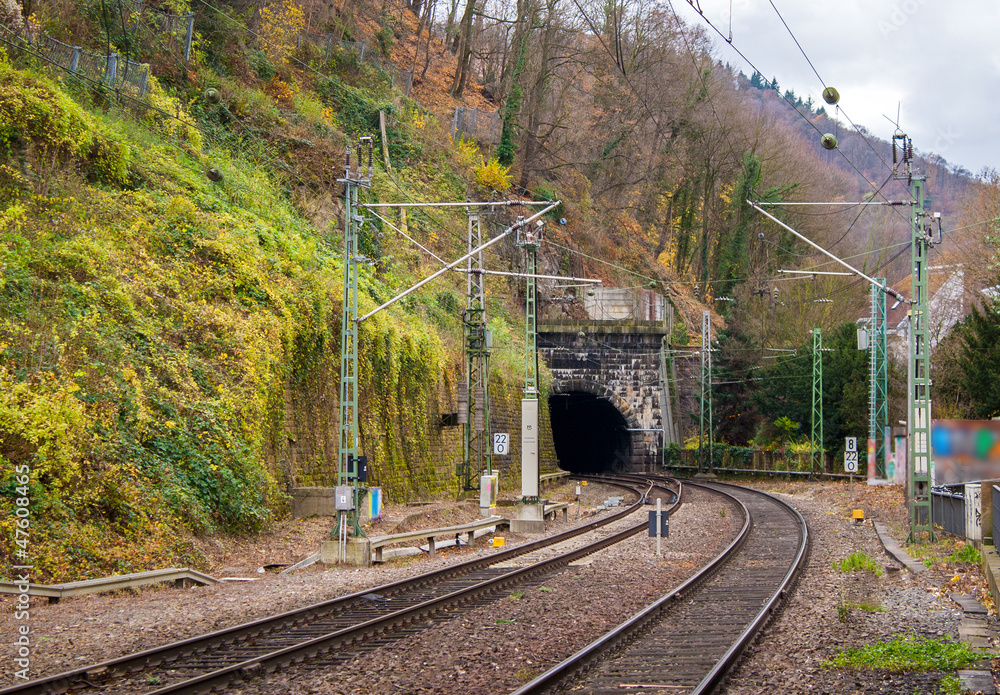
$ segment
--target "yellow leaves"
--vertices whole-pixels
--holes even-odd
[[[261,39],[261,48],[274,60],[281,62],[288,62],[290,53],[296,48],[296,36],[303,30],[305,23],[305,14],[299,5],[293,0],[279,0],[263,8],[260,12],[260,24],[258,32]]]
[[[735,189],[736,185],[735,183],[730,183],[722,187],[722,188],[719,192],[719,197],[727,206],[731,205],[733,193]]]
[[[88,438],[86,427],[87,423],[84,405],[72,394],[80,388],[73,382],[68,382],[50,373],[30,383],[16,380],[4,366],[0,366],[0,439],[10,438],[25,442],[26,450],[19,452],[25,459],[11,462],[23,463],[31,453],[35,454],[33,468],[37,471],[47,473],[56,488],[63,487],[78,477]]]
[[[463,165],[468,166],[472,165],[476,161],[482,162],[479,146],[472,138],[466,138],[463,134],[456,146],[456,148],[459,160]]]
[[[0,229],[10,232],[19,232],[23,230],[28,221],[27,211],[24,205],[19,201],[8,206],[0,215]]]
[[[509,173],[509,167],[503,165],[494,157],[477,168],[475,173],[477,183],[484,188],[499,192],[504,192],[508,190],[512,183],[512,179]]]

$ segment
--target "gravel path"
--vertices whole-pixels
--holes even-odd
[[[866,510],[866,517],[874,515],[899,530],[905,509],[899,504],[884,505],[886,495],[893,502],[899,488],[868,491],[863,487],[857,494],[866,497],[848,505],[843,485],[757,484],[792,503],[806,519],[811,534],[811,549],[806,571],[787,604],[750,651],[724,691],[729,695],[757,695],[764,692],[779,692],[783,695],[877,693],[937,693],[942,673],[889,674],[881,671],[854,672],[824,667],[821,663],[844,648],[888,640],[900,635],[958,638],[962,610],[935,583],[915,577],[886,555],[871,524],[854,524],[848,512],[852,505]],[[881,578],[867,572],[842,573],[831,566],[857,550],[879,560],[885,571]],[[935,574],[932,579],[943,582],[944,577]],[[793,495],[781,494],[781,490],[798,493]]]

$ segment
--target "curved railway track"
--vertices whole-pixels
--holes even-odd
[[[210,692],[233,682],[305,662],[332,663],[350,657],[350,645],[390,640],[414,631],[414,624],[460,606],[477,605],[496,593],[533,579],[640,532],[646,527],[645,521],[545,558],[538,558],[539,551],[595,531],[640,509],[653,486],[643,478],[627,480],[602,478],[600,482],[633,489],[639,499],[635,504],[607,517],[543,539],[404,580],[202,636],[189,639],[1,690],[0,695],[40,695],[97,691],[105,693],[144,693],[151,695]],[[680,504],[681,490],[669,490],[667,478],[656,483],[672,498],[674,508]]]
[[[533,695],[568,691],[597,694],[698,694],[715,692],[747,646],[770,619],[804,563],[808,547],[808,533],[804,519],[791,506],[765,493],[720,483],[687,483],[732,497],[743,510],[745,521],[742,531],[729,547],[695,576],[618,627],[516,691],[515,695]]]

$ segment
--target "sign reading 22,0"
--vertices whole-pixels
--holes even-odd
[[[854,437],[847,437],[845,443],[845,450],[844,454],[845,464],[845,472],[850,474],[857,473],[859,467],[857,445],[857,439]]]
[[[494,454],[501,455],[507,455],[509,452],[509,437],[508,433],[493,433]]]

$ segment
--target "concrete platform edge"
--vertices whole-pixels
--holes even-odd
[[[951,594],[950,598],[963,609],[959,639],[973,646],[995,645],[998,637],[997,632],[988,626],[985,607],[970,596]],[[876,533],[887,554],[918,576],[926,573],[928,568],[908,555],[889,534],[887,525],[877,522],[873,522]],[[989,669],[964,669],[956,672],[966,690],[984,695],[998,695]],[[983,546],[982,551],[983,566],[994,601],[997,596],[997,577],[1000,572],[1000,556],[992,546]],[[931,581],[925,575],[924,580]]]

